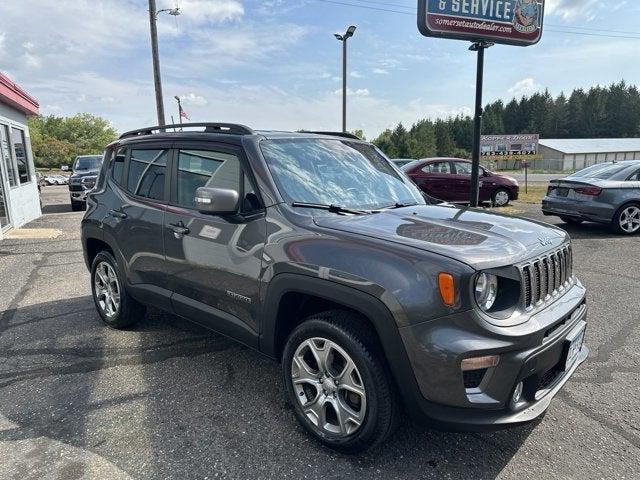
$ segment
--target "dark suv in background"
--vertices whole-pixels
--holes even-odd
[[[284,387],[298,419],[311,435],[334,449],[355,453],[380,443],[392,432],[402,406],[416,420],[455,429],[474,430],[523,423],[539,417],[589,353],[583,343],[586,325],[585,289],[572,272],[573,258],[570,240],[563,230],[536,222],[447,205],[430,204],[411,181],[374,146],[347,134],[263,132],[232,124],[193,124],[199,131],[168,132],[156,127],[130,132],[106,148],[104,165],[95,188],[87,196],[88,208],[82,223],[82,241],[96,307],[104,322],[114,328],[130,327],[144,315],[146,305],[153,305],[228,336],[281,362]]]
[[[72,210],[76,211],[85,209],[86,193],[95,186],[96,180],[102,164],[102,155],[84,155],[76,157],[72,166],[72,174],[69,178],[68,182],[70,194],[70,199]]]

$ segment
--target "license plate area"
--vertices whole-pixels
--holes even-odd
[[[564,371],[570,370],[577,360],[581,349],[584,343],[586,328],[586,322],[582,321],[566,336],[563,353],[564,363]]]
[[[556,188],[556,196],[561,197],[567,197],[570,189],[561,187],[560,188]]]

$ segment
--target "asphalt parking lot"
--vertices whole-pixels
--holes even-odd
[[[618,238],[601,226],[567,227],[574,239],[575,271],[589,289],[590,312],[587,339],[592,354],[553,403],[543,421],[504,431],[482,434],[445,433],[405,424],[383,449],[354,457],[336,454],[316,444],[302,430],[284,399],[278,365],[227,339],[153,309],[135,329],[124,332],[105,329],[94,309],[79,239],[80,213],[71,213],[65,186],[43,188],[44,216],[27,228],[60,230],[50,237],[0,240],[0,479],[66,479],[344,478],[355,479],[482,478],[521,479],[554,478],[638,478],[640,460],[640,238]],[[541,219],[535,206],[517,205],[511,211]]]

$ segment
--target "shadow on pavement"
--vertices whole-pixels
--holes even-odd
[[[200,478],[218,476],[238,478],[495,478],[527,439],[536,424],[485,434],[448,433],[417,428],[407,421],[389,442],[377,451],[351,457],[337,454],[322,447],[305,435],[284,398],[279,366],[254,351],[174,316],[152,309],[136,327],[127,331],[114,331],[102,325],[89,296],[35,305],[0,316],[0,350],[0,415],[18,426],[0,431],[0,442],[45,437],[95,453],[136,478]]]

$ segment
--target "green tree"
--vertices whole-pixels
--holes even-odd
[[[100,154],[107,145],[116,139],[118,134],[104,118],[84,113],[72,117],[44,116],[37,116],[29,119],[29,127],[34,158],[36,166],[43,167],[56,167],[62,164],[69,164],[77,155],[88,154]]]

